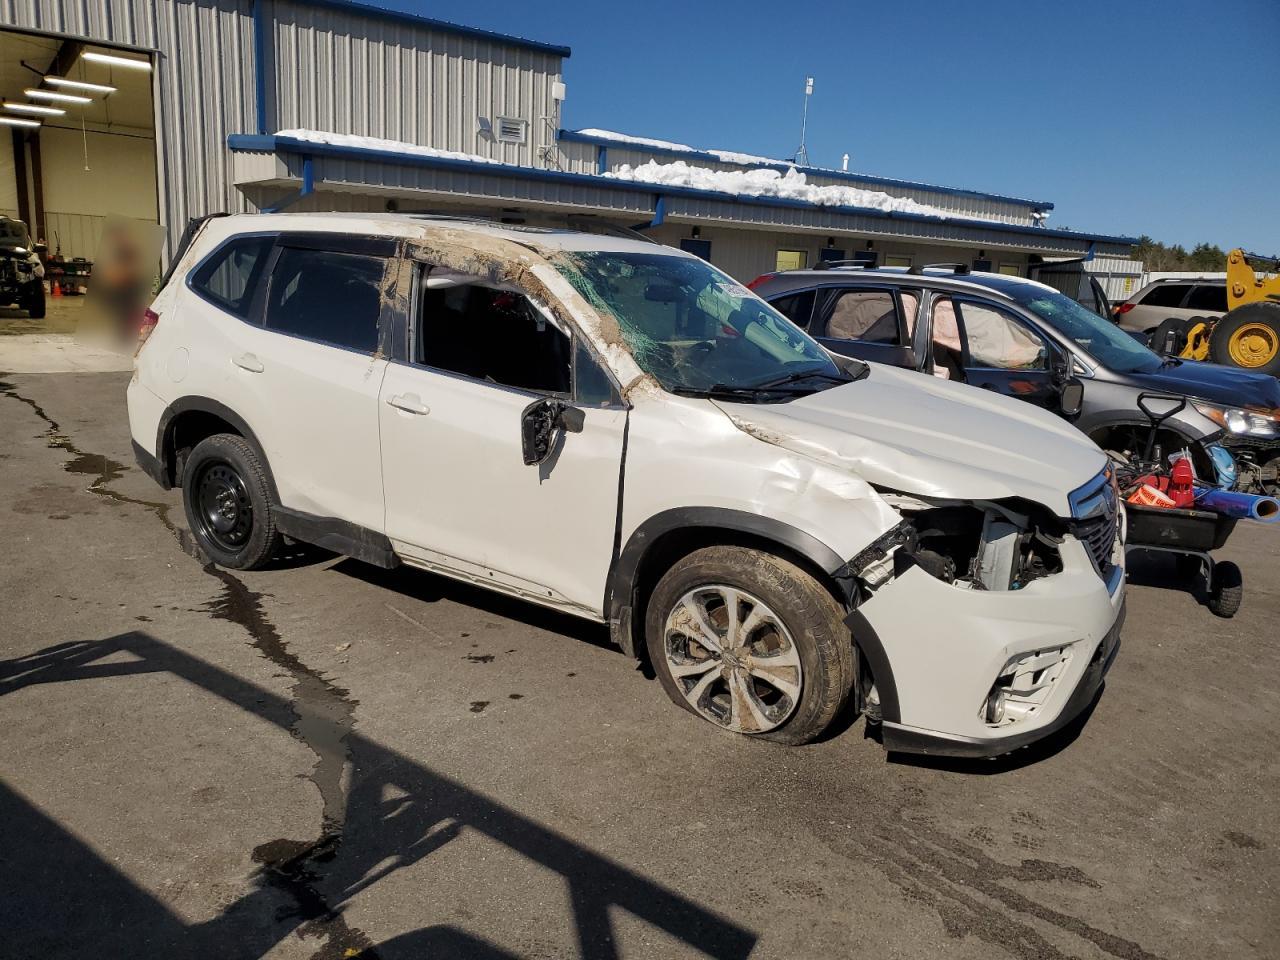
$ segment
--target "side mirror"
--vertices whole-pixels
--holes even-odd
[[[1079,414],[1083,406],[1084,385],[1079,378],[1070,377],[1061,388],[1059,409],[1062,415],[1068,417],[1073,417]]]
[[[521,416],[521,433],[523,462],[527,465],[540,465],[548,459],[561,432],[579,433],[585,425],[585,412],[556,398],[545,398],[534,401],[523,410]]]

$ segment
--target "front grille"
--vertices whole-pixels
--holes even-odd
[[[1109,467],[1069,496],[1074,520],[1073,533],[1085,546],[1100,576],[1105,580],[1110,578],[1114,569],[1112,561],[1113,549],[1120,522],[1117,493]]]

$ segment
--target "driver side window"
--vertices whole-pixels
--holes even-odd
[[[471,278],[434,272],[424,273],[418,309],[414,362],[481,381],[539,393],[568,397],[572,389],[573,348],[570,336],[553,324],[522,293],[490,287]]]

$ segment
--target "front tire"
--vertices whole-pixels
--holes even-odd
[[[183,472],[183,500],[187,519],[197,543],[212,562],[226,568],[244,570],[259,568],[270,559],[280,541],[280,535],[275,526],[265,469],[254,448],[242,437],[231,434],[217,434],[199,442],[187,459]]]
[[[672,701],[722,729],[787,744],[807,743],[822,734],[847,703],[855,675],[853,644],[839,604],[812,576],[796,565],[763,551],[740,547],[720,546],[701,549],[679,560],[659,581],[645,610],[646,645],[655,672]]]

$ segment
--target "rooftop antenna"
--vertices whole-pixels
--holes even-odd
[[[796,164],[807,166],[809,162],[805,140],[807,124],[807,112],[809,100],[814,88],[814,78],[806,76],[805,85],[805,92],[800,143],[794,159]]]

